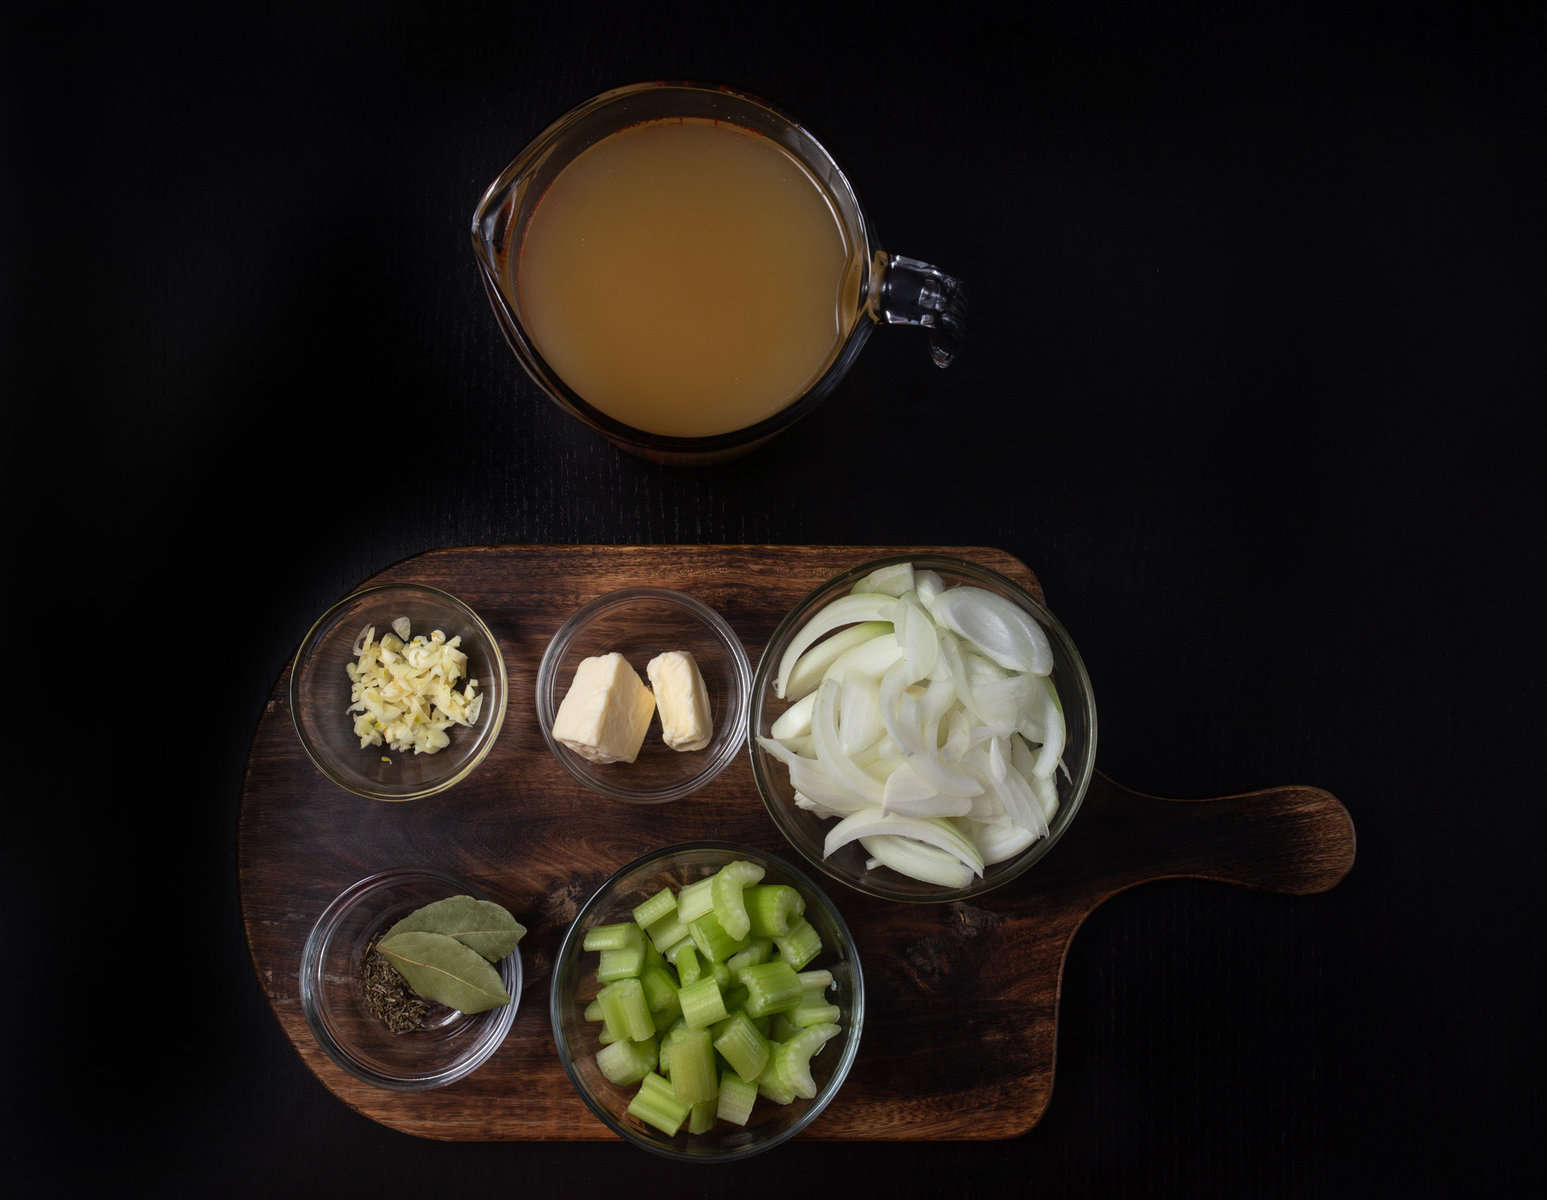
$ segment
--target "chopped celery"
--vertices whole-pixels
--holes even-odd
[[[676,1045],[688,1030],[685,1024],[679,1020],[663,1034],[660,1040],[659,1057],[659,1072],[664,1075],[671,1075],[671,1055]]]
[[[668,971],[663,967],[650,966],[641,973],[640,982],[643,988],[647,1006],[652,1013],[665,1011],[676,1012],[680,1010],[677,998],[677,990]]]
[[[676,947],[677,951],[671,960],[677,971],[680,985],[687,986],[697,982],[704,972],[695,947],[689,942]]]
[[[836,1023],[840,1015],[840,1009],[826,1000],[823,991],[816,989],[809,989],[804,992],[801,1001],[787,1013],[790,1024],[798,1028]]]
[[[655,1035],[655,1025],[645,1000],[643,988],[638,979],[624,979],[604,987],[597,997],[607,1026],[632,1040],[643,1041]]]
[[[764,869],[749,862],[738,860],[727,864],[712,878],[711,891],[712,908],[721,925],[729,936],[738,940],[747,937],[750,931],[750,921],[743,902],[743,889],[758,882],[764,876]]]
[[[831,970],[821,970],[800,972],[799,976],[803,991],[809,991],[816,989],[824,992],[833,986],[834,981]]]
[[[620,949],[638,944],[640,936],[640,927],[632,922],[624,922],[615,924],[594,926],[585,933],[582,945],[585,951],[600,951]]]
[[[776,1017],[769,1016],[765,1016],[759,1017],[751,1017],[752,1023],[766,1039],[771,1039],[771,1026]],[[744,1003],[740,1007],[744,1009]]]
[[[746,1125],[755,1104],[758,1092],[756,1084],[731,1072],[722,1072],[716,1115],[721,1119],[740,1126]]]
[[[725,963],[732,976],[738,975],[741,969],[768,961],[772,952],[773,944],[770,938],[754,938],[747,948],[730,957]]]
[[[596,1055],[597,1066],[609,1081],[620,1086],[638,1083],[657,1066],[658,1048],[655,1038],[639,1042],[620,1040],[604,1047]]]
[[[790,1018],[789,1011],[774,1014],[771,1018],[767,1018],[771,1023],[767,1035],[771,1041],[778,1043],[786,1041],[793,1037],[800,1031]]]
[[[820,934],[802,917],[786,936],[777,936],[773,939],[781,958],[797,972],[809,963],[820,953],[822,946]]]
[[[652,1012],[652,1017],[657,1033],[664,1033],[674,1026],[681,1023],[680,1007],[673,1005],[672,1007]]]
[[[670,951],[690,936],[688,928],[677,916],[675,907],[668,915],[659,919],[645,930],[653,946],[664,955],[670,956]]]
[[[645,1076],[640,1088],[628,1106],[627,1112],[642,1121],[653,1126],[669,1136],[675,1136],[689,1115],[689,1107],[677,1100],[670,1084],[658,1075],[651,1073]]]
[[[758,1017],[793,1008],[801,1000],[802,992],[798,976],[789,963],[783,960],[774,961],[747,968],[742,973],[742,981],[748,992],[745,1010],[749,1016]]]
[[[718,985],[712,978],[705,978],[678,991],[678,998],[685,1024],[691,1029],[702,1029],[726,1017],[727,1013]]]
[[[634,921],[641,929],[646,929],[655,922],[668,914],[674,914],[676,910],[676,898],[671,889],[667,886],[646,901],[634,908],[632,913]]]
[[[747,1079],[756,1078],[766,1066],[771,1052],[769,1044],[758,1031],[744,1012],[737,1012],[724,1023],[714,1040],[714,1047],[729,1066],[741,1077]]]
[[[804,898],[792,886],[777,885],[761,885],[745,889],[742,899],[749,919],[751,935],[758,937],[771,937],[784,936],[803,915],[805,908]]]
[[[703,957],[710,962],[717,963],[746,948],[749,943],[745,940],[733,938],[724,930],[714,913],[710,911],[689,922],[689,931],[695,945]]]
[[[822,1024],[803,1029],[792,1038],[775,1046],[768,1066],[764,1071],[796,1095],[807,1099],[815,1097],[816,1086],[810,1071],[809,1059],[829,1040],[841,1031],[836,1024]]]
[[[600,1022],[604,1019],[599,1001],[593,999],[586,1007],[584,1011],[584,1019],[589,1022]]]
[[[711,1040],[708,1029],[686,1029],[678,1036],[671,1050],[671,1082],[676,1099],[685,1104],[692,1104],[716,1098],[718,1093],[718,1079]]]
[[[683,887],[678,895],[677,906],[679,919],[686,925],[713,909],[712,894],[713,876]]]
[[[697,1134],[709,1132],[715,1124],[718,1102],[718,1098],[695,1103],[690,1108],[688,1124],[688,1130],[690,1134]]]
[[[713,976],[717,984],[721,988],[722,992],[733,985],[733,976],[727,964],[722,962],[716,962],[713,967]]]
[[[622,979],[637,978],[644,966],[644,948],[642,940],[639,945],[615,949],[605,949],[600,952],[597,973],[598,980],[603,983],[611,983]]]
[[[787,1105],[793,1102],[796,1097],[796,1093],[779,1079],[772,1058],[757,1082],[758,1093],[779,1105]]]

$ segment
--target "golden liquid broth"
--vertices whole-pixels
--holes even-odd
[[[793,156],[769,139],[741,128],[699,119],[674,119],[633,126],[602,139],[564,168],[534,209],[523,240],[516,280],[521,318],[540,353],[571,389],[596,408],[627,425],[656,434],[691,437],[729,432],[755,424],[791,404],[821,375],[852,323],[855,281],[848,270],[850,249],[823,189]]]

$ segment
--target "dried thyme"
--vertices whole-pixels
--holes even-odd
[[[399,1035],[414,1032],[420,1028],[432,1004],[413,992],[404,978],[376,948],[379,938],[373,940],[363,957],[360,975],[361,990],[367,1009],[393,1033]]]

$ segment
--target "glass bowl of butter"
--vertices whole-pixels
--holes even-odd
[[[555,633],[542,658],[536,684],[536,707],[543,735],[554,755],[572,777],[598,793],[626,803],[655,804],[680,799],[703,788],[737,757],[744,739],[751,685],[751,665],[738,636],[717,612],[689,595],[668,589],[641,587],[606,593],[582,607]]]

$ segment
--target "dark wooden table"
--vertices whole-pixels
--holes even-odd
[[[86,1190],[327,1195],[517,1189],[533,1195],[776,1193],[798,1179],[845,1191],[1257,1196],[1523,1194],[1539,1189],[1540,799],[1531,778],[1540,717],[1541,452],[1524,433],[1542,395],[1541,12],[1263,13],[904,9],[428,6],[278,11],[23,5],[0,30],[7,238],[0,278],[11,544],[6,628],[17,648],[2,896],[18,936],[7,998],[6,1174],[26,1195]],[[1000,547],[1030,565],[1087,657],[1101,711],[1101,769],[1162,796],[1210,796],[1303,782],[1341,796],[1360,831],[1357,867],[1333,892],[1300,898],[1173,880],[1119,895],[1084,924],[1065,963],[1054,1092],[1042,1121],[1021,1138],[974,1143],[792,1144],[762,1162],[696,1176],[613,1143],[440,1144],[407,1137],[351,1111],[315,1080],[273,1018],[250,963],[238,909],[236,839],[242,773],[266,697],[312,617],[362,579],[427,548],[506,543],[956,544]],[[853,177],[886,247],[961,274],[973,297],[967,353],[941,373],[909,330],[880,330],[835,398],[777,442],[737,463],[688,472],[622,457],[542,399],[504,346],[475,275],[466,229],[481,188],[551,117],[609,85],[650,78],[715,78],[767,96],[808,122]]]

